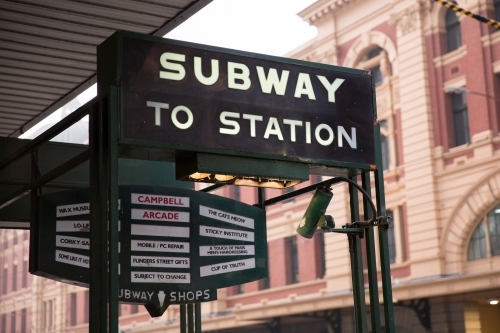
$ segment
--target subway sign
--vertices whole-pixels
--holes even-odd
[[[118,32],[98,47],[98,72],[103,73],[99,79],[101,86],[118,85],[122,88],[120,143],[146,147],[156,147],[174,151],[194,151],[292,161],[320,165],[363,168],[375,164],[374,151],[374,111],[373,88],[370,72],[366,71],[237,51],[123,32]]]
[[[143,186],[130,186],[120,185],[119,190],[119,301],[129,303],[141,303],[163,312],[169,304],[182,304],[217,300],[217,289],[249,282],[267,277],[267,242],[264,210],[230,199],[202,192],[178,188]],[[79,189],[42,195],[40,199],[40,222],[36,231],[40,248],[36,252],[33,274],[86,287],[90,280],[90,209],[88,189]]]

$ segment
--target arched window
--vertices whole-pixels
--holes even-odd
[[[382,164],[383,170],[385,171],[389,169],[390,165],[390,156],[389,137],[387,120],[380,120],[381,142]]]
[[[494,256],[500,255],[500,204],[493,211],[488,214],[488,223],[489,243],[490,247],[491,255]]]
[[[473,260],[487,257],[486,256],[486,241],[484,224],[485,223],[481,222],[476,229],[472,235],[469,245],[467,255],[467,260]]]
[[[371,68],[369,68],[372,72],[374,77],[375,83],[376,87],[377,86],[383,83],[384,79],[384,77],[381,71],[380,65],[380,61],[377,61],[377,64]],[[378,58],[380,58],[380,54],[383,49],[379,47],[378,47],[368,52],[367,56],[367,60]]]
[[[356,67],[367,70],[371,70],[373,75],[376,87],[384,83],[384,78],[392,75],[392,70],[390,61],[389,61],[387,52],[382,48],[378,46],[374,47],[372,46],[365,54],[360,60]]]
[[[467,260],[473,260],[495,256],[500,256],[500,205],[486,215],[481,221],[473,233],[468,246],[467,255]]]
[[[460,27],[460,23],[454,11],[449,8],[446,12],[445,20],[446,32],[447,52],[451,52],[451,51],[455,50],[462,45],[461,32]]]

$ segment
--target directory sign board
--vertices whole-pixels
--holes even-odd
[[[219,48],[118,31],[98,48],[98,66],[101,87],[119,84],[122,92],[121,144],[169,149],[173,151],[200,151],[230,155],[247,156],[346,167],[375,165],[374,148],[374,105],[372,79],[369,71],[353,69]]]
[[[267,277],[267,244],[265,222],[265,212],[261,209],[219,196],[185,189],[143,186],[119,186],[119,301],[153,304],[160,308],[168,305],[216,300],[216,289],[241,284]],[[39,241],[40,247],[37,251],[36,274],[64,282],[85,286],[89,284],[90,220],[89,191],[84,189],[60,192],[41,196],[40,205]]]

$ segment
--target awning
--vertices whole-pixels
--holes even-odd
[[[122,30],[161,36],[172,30],[213,0],[148,0],[89,0],[85,1],[53,0],[30,0],[16,1],[0,0],[0,136],[17,137],[24,132],[74,98],[96,82],[96,46],[117,30]]]

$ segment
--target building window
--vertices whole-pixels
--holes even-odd
[[[46,306],[47,312],[46,311],[47,318],[47,322],[46,320],[48,330],[52,330],[53,326],[53,301],[51,300],[47,302],[47,308]]]
[[[2,332],[6,332],[7,328],[7,319],[6,314],[2,314],[1,317],[1,329],[0,331]]]
[[[500,0],[494,0],[494,18],[496,21],[500,21]]]
[[[326,259],[325,254],[326,254],[325,250],[324,231],[320,231],[315,234],[315,237],[319,238],[318,239],[318,245],[319,249],[317,254],[320,262],[318,266],[318,278],[322,278],[325,276],[326,272]]]
[[[294,236],[285,239],[287,253],[288,255],[288,261],[289,265],[287,283],[288,284],[299,283],[299,270],[298,261],[297,242],[297,238]]]
[[[84,293],[84,323],[88,323],[89,321],[89,292],[87,289]]]
[[[401,242],[400,241],[401,247],[400,246],[401,254],[401,260],[404,262],[408,260],[409,256],[407,252],[406,243],[406,231],[407,229],[403,206],[398,206],[398,226],[400,238]]]
[[[41,310],[41,326],[42,330],[47,331],[48,331],[52,330],[53,320],[53,302],[54,301],[51,300],[42,302]]]
[[[453,123],[454,139],[455,146],[458,146],[470,143],[469,133],[468,114],[466,98],[466,93],[452,93],[450,95],[451,99]]]
[[[12,287],[12,291],[16,291],[17,289],[18,268],[17,270],[18,266],[17,264],[14,265],[13,266],[13,272]]]
[[[16,313],[15,311],[11,313],[11,333],[17,333],[16,328]]]
[[[40,319],[40,323],[42,331],[46,329],[46,312],[47,306],[46,302],[42,302],[41,304]]]
[[[76,293],[71,293],[70,296],[70,326],[75,326],[77,323],[77,297]]]
[[[270,287],[270,283],[269,274],[268,276],[264,278],[259,281],[259,290],[263,290],[271,288]]]
[[[27,333],[27,312],[26,308],[24,309],[22,309],[21,316],[21,332],[19,333]]]
[[[29,272],[28,271],[28,261],[23,261],[23,265],[22,280],[22,288],[26,288],[27,286],[27,281]]]
[[[282,194],[284,195],[290,193],[291,193],[295,190],[295,186],[291,186],[291,187],[286,188],[282,190]],[[281,202],[285,203],[290,202],[294,202],[295,200],[295,198],[293,197],[286,199]]]
[[[462,45],[461,32],[460,27],[460,23],[456,14],[451,8],[446,11],[445,22],[446,32],[447,52],[451,52],[451,51],[455,50]]]
[[[467,261],[490,257],[491,256],[496,256],[500,255],[500,205],[486,215],[481,221],[474,231],[469,242],[467,253]]]
[[[243,294],[244,292],[244,284],[240,284],[240,285],[235,286],[236,292],[236,294]]]
[[[13,243],[14,246],[17,245],[18,241],[18,237],[17,232],[14,232]]]
[[[269,289],[270,287],[270,279],[269,274],[270,276],[269,265],[269,255],[268,255],[267,262],[267,277],[263,278],[264,279],[259,280],[259,290]],[[268,249],[268,254],[269,254],[269,247]]]
[[[7,294],[7,292],[8,270],[7,268],[4,268],[3,271],[2,294]]]
[[[375,84],[375,86],[378,86],[382,84],[384,80],[384,76],[381,70],[380,64],[379,61],[376,65],[368,69],[372,71],[372,74],[374,78]],[[367,56],[367,60],[379,58],[380,54],[383,49],[379,47],[376,48],[368,52]]]
[[[387,120],[381,120],[379,121],[380,127],[381,148],[382,160],[382,166],[384,171],[388,170],[390,165],[390,154],[389,137]]]
[[[131,314],[139,313],[138,312],[138,306],[139,308],[138,304],[132,304],[131,307],[131,312],[130,310]]]
[[[496,256],[500,255],[500,204],[493,211],[488,214],[488,225],[489,241],[491,253],[492,256]]]

